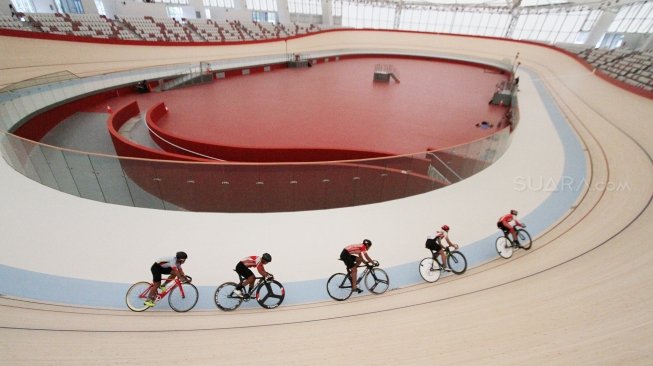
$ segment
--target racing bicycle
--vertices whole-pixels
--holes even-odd
[[[253,298],[264,308],[271,309],[278,307],[283,301],[285,297],[285,290],[282,284],[273,278],[271,274],[268,278],[262,277],[255,277],[256,282],[250,287],[249,291],[243,293],[243,297],[240,297],[233,293],[238,283],[232,282],[228,282],[224,283],[217,288],[215,292],[214,298],[216,306],[222,310],[227,311],[236,310],[243,302],[247,302]],[[245,279],[239,274],[240,282]]]
[[[430,249],[432,255],[421,260],[419,264],[419,273],[424,280],[432,283],[437,281],[443,272],[452,272],[459,275],[464,273],[467,268],[467,261],[465,256],[459,250],[451,250],[450,247],[445,247],[445,251],[447,267],[445,269],[441,262],[441,258],[438,251]]]
[[[516,229],[516,233],[519,240],[519,246],[511,239],[511,234],[507,231],[503,231],[503,236],[498,237],[495,243],[496,249],[499,255],[504,258],[510,258],[513,254],[514,250],[521,248],[525,250],[529,250],[532,245],[532,240],[530,235],[524,228]]]
[[[184,282],[177,277],[166,287],[161,287],[157,289],[157,294],[154,300],[155,304],[167,296],[170,307],[177,312],[186,312],[192,309],[197,303],[199,295],[196,287],[191,283],[192,279],[190,276],[186,276]],[[129,288],[126,294],[126,303],[129,309],[136,312],[141,312],[151,308],[143,303],[147,300],[153,284],[149,282],[142,281],[134,284]]]
[[[371,264],[363,264],[358,267],[365,267],[365,270],[358,276],[356,284],[358,285],[363,281],[367,289],[374,294],[381,294],[387,291],[390,283],[389,278],[386,272],[378,267],[379,263],[375,261]],[[349,298],[353,292],[351,281],[351,271],[349,268],[347,274],[341,273],[337,273],[332,275],[327,282],[327,291],[330,297],[338,301],[343,301]]]

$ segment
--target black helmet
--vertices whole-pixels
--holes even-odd
[[[176,253],[176,259],[179,260],[185,260],[189,257],[188,256],[185,252],[181,251]]]
[[[263,260],[269,263],[270,262],[272,261],[271,255],[268,253],[264,253],[262,256],[262,260]]]
[[[364,239],[363,242],[363,244],[367,246],[368,247],[372,246],[372,242],[368,239]]]
[[[518,211],[513,209],[514,210],[512,210],[509,212],[513,215],[518,215]]]

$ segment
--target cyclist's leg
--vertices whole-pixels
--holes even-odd
[[[166,286],[171,282],[177,277],[176,272],[171,271],[168,273],[168,277],[165,280],[163,285]]]
[[[510,226],[510,234],[511,234],[513,239],[513,243],[517,246],[520,246],[519,239],[516,230],[514,226]]]
[[[236,287],[236,289],[240,290],[243,286],[243,282],[252,274],[253,274],[243,263],[239,261],[236,266],[235,270],[239,276],[239,281]]]
[[[245,279],[242,284],[243,285],[242,289],[246,291],[246,293],[249,293],[253,288],[255,280],[255,276],[253,273],[252,275]]]
[[[254,275],[252,271],[248,268],[241,262],[239,261],[236,267],[236,271],[242,280],[239,283],[236,287],[234,292],[241,297],[244,285],[250,284],[250,288],[254,280]],[[251,283],[250,281],[251,278]]]
[[[513,242],[516,237],[516,234],[513,227],[504,225],[501,221],[497,223],[498,228],[503,232],[504,236],[510,240],[511,240],[509,234],[511,234],[513,239],[512,240]]]
[[[151,271],[153,278],[153,285],[150,290],[148,294],[148,298],[145,302],[145,305],[150,306],[154,306],[154,302],[153,302],[155,298],[162,279],[163,268],[157,263],[154,263],[151,267]]]
[[[429,249],[431,253],[433,261],[439,265],[440,263],[439,259],[438,261],[439,250],[437,246],[436,246],[431,249]]]
[[[357,275],[357,267],[362,258],[351,255],[345,248],[341,253],[340,258],[344,263],[350,276],[352,287],[352,291],[357,291],[356,277]]]
[[[443,269],[446,269],[446,256],[444,248],[441,245],[438,251],[439,254],[441,259],[441,265]]]
[[[352,290],[361,294],[362,290],[358,289],[357,278],[358,280],[357,274],[357,270],[360,265],[363,261],[363,260],[362,256],[355,256],[351,255],[352,259],[354,260],[354,264],[351,270]]]

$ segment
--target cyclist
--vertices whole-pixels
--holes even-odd
[[[436,231],[436,234],[434,240],[435,244],[433,247],[429,247],[433,253],[438,253],[441,258],[442,269],[446,269],[446,260],[445,247],[453,246],[456,250],[460,247],[456,244],[451,242],[449,237],[449,233],[450,227],[447,225],[443,225],[440,230]],[[446,242],[446,246],[443,245],[442,240],[443,238]]]
[[[255,274],[248,268],[256,267],[257,271],[264,277],[269,278],[273,276],[265,270],[264,266],[272,261],[271,254],[265,253],[261,256],[249,256],[242,259],[236,266],[236,271],[243,279],[236,287],[233,294],[241,298],[245,296],[242,291],[246,285],[251,289],[255,280]]]
[[[144,303],[145,306],[152,307],[155,305],[154,300],[156,296],[158,288],[163,288],[176,277],[185,280],[185,275],[181,267],[182,264],[187,260],[188,256],[185,252],[180,251],[173,257],[165,257],[158,260],[151,266],[151,270],[153,277],[153,285],[148,295],[148,299]],[[167,274],[169,275],[163,286],[161,286],[162,274]]]
[[[372,242],[365,238],[361,244],[353,244],[348,246],[343,249],[340,255],[340,259],[345,263],[347,269],[351,274],[352,291],[359,293],[363,292],[359,288],[358,290],[356,281],[357,277],[357,268],[360,263],[364,262],[367,264],[378,265],[378,262],[372,260],[367,252],[372,245]]]
[[[510,213],[505,215],[501,217],[497,223],[497,227],[505,233],[509,233],[508,232],[512,235],[514,243],[517,247],[520,247],[519,239],[516,233],[515,227],[520,227],[525,228],[526,226],[517,220],[516,217],[518,215],[518,211],[513,209]],[[514,225],[511,223],[514,222]]]

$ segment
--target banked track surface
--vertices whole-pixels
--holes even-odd
[[[159,362],[184,362],[194,365],[248,364],[291,365],[342,364],[410,365],[450,363],[476,365],[543,364],[653,364],[653,253],[649,239],[653,234],[651,202],[653,189],[651,118],[653,102],[612,87],[574,62],[551,51],[534,47],[521,48],[521,63],[540,78],[585,145],[588,161],[587,188],[574,209],[535,241],[531,251],[520,251],[508,261],[498,260],[468,271],[464,276],[445,278],[433,285],[419,285],[394,291],[379,297],[366,296],[339,303],[334,302],[282,307],[273,311],[243,309],[236,312],[196,311],[185,314],[162,312],[135,314],[131,312],[58,306],[0,297],[0,362],[4,365],[126,365]],[[628,182],[628,190],[601,189],[620,182]],[[490,58],[499,55],[477,53]]]

